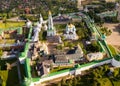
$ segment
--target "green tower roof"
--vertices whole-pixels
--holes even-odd
[[[118,56],[117,54],[114,58],[115,60],[120,61],[120,53]]]
[[[104,33],[101,37],[103,40],[107,38],[106,37]]]

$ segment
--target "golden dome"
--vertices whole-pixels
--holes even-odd
[[[75,26],[73,24],[69,24],[68,27],[69,28],[71,28]]]
[[[51,15],[51,11],[49,10],[48,14]]]

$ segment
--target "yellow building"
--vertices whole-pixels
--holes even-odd
[[[77,8],[81,8],[81,6],[85,5],[92,2],[94,0],[77,0]]]
[[[116,2],[116,0],[104,0],[107,2]]]

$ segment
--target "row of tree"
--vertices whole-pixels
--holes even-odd
[[[73,78],[66,80],[65,78],[61,80],[62,81],[58,83],[51,86],[119,86],[120,82],[120,68],[116,68],[114,69],[113,67],[113,69],[108,66],[109,65],[105,65],[103,66],[99,66],[99,67],[94,69],[90,69],[90,70],[85,72],[88,74],[81,76],[77,76]]]
[[[48,16],[46,12],[48,12],[50,9],[54,15],[58,15],[60,13],[65,13],[78,11],[76,4],[78,3],[72,1],[66,0],[36,0],[32,1],[34,0],[29,0],[28,2],[24,2],[24,0],[16,0],[18,1],[14,0],[10,0],[9,3],[7,2],[0,1],[0,3],[1,5],[7,3],[7,6],[10,6],[4,9],[5,10],[0,9],[0,13],[5,13],[7,14],[7,18],[9,18],[14,15],[16,15],[20,16],[20,14],[28,14],[26,13],[33,14],[37,14],[42,13],[45,18]],[[1,6],[1,8],[5,8],[3,7]]]

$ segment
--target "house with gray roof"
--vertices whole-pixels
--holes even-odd
[[[79,61],[82,56],[83,58],[83,53],[82,49],[78,46],[76,47],[73,48],[75,49],[67,50],[59,50],[55,52],[57,53],[54,53],[54,57],[55,59],[54,64],[57,65],[72,65],[70,64],[76,62],[74,61]]]

